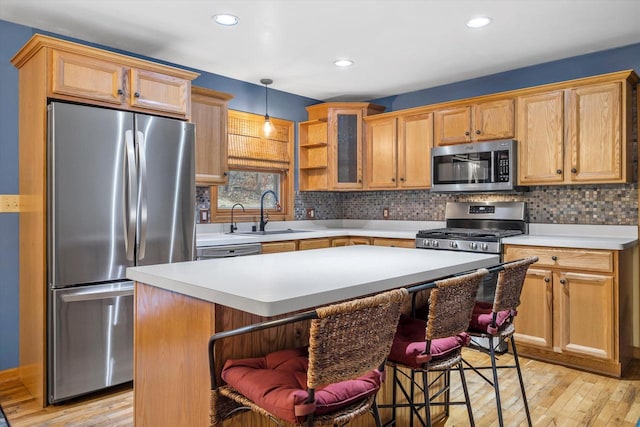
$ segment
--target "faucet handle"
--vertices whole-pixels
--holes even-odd
[[[281,210],[281,204],[278,202],[277,201],[275,207],[276,211],[280,212]]]

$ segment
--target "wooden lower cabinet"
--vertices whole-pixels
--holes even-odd
[[[268,242],[262,243],[262,254],[265,254],[282,252],[297,251],[296,241],[277,241],[275,242]]]
[[[340,246],[357,245],[370,245],[372,240],[368,237],[339,237],[331,239],[331,246],[334,247]]]
[[[410,239],[388,238],[381,238],[374,237],[372,240],[372,244],[376,246],[398,247],[409,248],[415,248],[415,239]]]
[[[331,242],[329,238],[318,238],[316,239],[310,239],[300,240],[298,243],[298,250],[307,250],[312,249],[327,248],[331,247]]]
[[[530,268],[527,274],[515,323],[519,352],[523,355],[618,377],[622,375],[632,355],[632,321],[633,251],[592,250],[506,245],[504,252],[505,262],[531,256],[538,256],[539,261]]]

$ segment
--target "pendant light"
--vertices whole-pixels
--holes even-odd
[[[259,82],[265,86],[265,117],[264,115],[265,121],[263,127],[264,135],[269,136],[273,130],[273,126],[271,122],[270,123],[270,118],[268,114],[268,85],[273,83],[273,79],[261,79]]]

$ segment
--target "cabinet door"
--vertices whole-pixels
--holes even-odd
[[[228,177],[227,146],[227,106],[226,101],[194,92],[191,99],[192,122],[196,124],[196,181],[199,184],[209,185],[226,184]]]
[[[463,143],[471,142],[470,126],[471,122],[471,106],[461,107],[438,111],[434,112],[434,144],[437,146]]]
[[[513,138],[514,136],[514,124],[515,120],[514,99],[503,100],[481,103],[474,106],[474,119],[472,139],[476,141],[480,141]]]
[[[372,189],[387,188],[396,188],[397,184],[397,121],[395,117],[390,118],[370,121],[366,123],[366,152],[367,166],[366,170],[367,176],[366,183],[367,187]]]
[[[554,290],[555,300],[559,313],[559,322],[556,328],[556,332],[562,352],[573,353],[604,359],[614,359],[614,351],[615,333],[617,326],[614,321],[616,308],[614,302],[614,281],[612,276],[607,275],[560,272],[554,278]]]
[[[350,244],[349,237],[338,237],[340,238],[335,238],[331,239],[331,245],[332,247],[349,246]]]
[[[553,345],[553,301],[552,272],[549,270],[529,268],[521,295],[521,304],[518,308],[518,313],[515,319],[516,341],[522,343],[550,349]]]
[[[53,94],[70,96],[105,102],[120,106],[123,102],[123,84],[124,68],[120,65],[111,62],[105,61],[63,51],[53,50],[52,57],[51,90]]]
[[[296,251],[296,241],[279,241],[277,242],[266,242],[261,244],[262,248],[262,254],[266,254],[283,252]]]
[[[327,248],[331,247],[331,243],[329,238],[319,238],[315,239],[304,239],[298,241],[298,250],[307,250],[312,249]]]
[[[334,189],[360,189],[363,187],[362,178],[362,111],[350,109],[333,109],[331,113],[330,123],[331,127],[331,141],[333,162],[332,167],[334,171],[332,175]]]
[[[403,188],[429,188],[431,177],[431,162],[430,151],[433,146],[433,113],[424,113],[398,117],[398,187]]]
[[[563,108],[564,102],[564,95],[562,91],[551,92],[519,97],[518,102],[517,136],[518,144],[518,174],[519,184],[537,184],[560,183],[564,180],[563,166],[564,116]]]
[[[415,248],[415,239],[388,238],[372,238],[373,245],[378,246],[396,247],[407,248]]]
[[[576,182],[605,182],[622,181],[622,149],[621,86],[620,82],[575,88],[569,92],[569,137],[570,157],[566,163],[570,171],[570,180]]]
[[[188,116],[189,110],[190,81],[183,79],[158,73],[145,70],[130,69],[130,83],[131,87],[129,95],[129,101],[132,106],[149,110],[154,110],[171,113],[182,116]]]

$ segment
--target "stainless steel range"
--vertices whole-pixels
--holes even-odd
[[[420,230],[416,236],[416,248],[500,254],[502,250],[502,239],[511,236],[528,233],[528,224],[526,220],[526,207],[525,202],[448,202],[445,209],[446,228]]]
[[[506,237],[523,234],[528,234],[528,226],[525,202],[448,202],[445,209],[446,228],[423,230],[419,231],[416,237],[416,248],[499,254],[502,262],[502,239]],[[493,302],[498,272],[494,272],[486,276],[481,283],[476,297],[476,301]],[[488,339],[476,339],[473,344],[487,349],[489,345]],[[506,342],[502,341],[495,345],[496,352],[501,353],[507,350]]]

